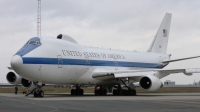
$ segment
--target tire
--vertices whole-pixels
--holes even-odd
[[[99,89],[99,95],[101,95],[101,97],[104,93],[103,89]]]
[[[105,95],[107,95],[107,90],[105,89],[103,89],[103,95],[107,96]]]
[[[136,90],[133,90],[133,96],[136,96]]]
[[[94,91],[95,96],[99,95],[97,94],[97,90]]]
[[[124,89],[121,89],[121,95],[124,95]]]
[[[121,90],[118,89],[117,91],[117,95],[121,95]]]
[[[39,92],[39,97],[44,97],[44,93],[41,89]]]
[[[75,93],[74,89],[71,89],[71,95],[74,95]]]
[[[100,95],[100,90],[98,88],[97,93],[97,95]]]
[[[34,91],[33,95],[34,93],[34,97],[38,97],[38,92]]]
[[[80,95],[80,90],[79,89],[75,89],[75,95]]]
[[[80,89],[80,95],[83,95],[84,94],[84,90],[82,89]]]
[[[100,95],[100,91],[98,90],[96,90],[94,91],[96,96]]]
[[[128,90],[124,90],[124,96],[127,96],[128,94]]]
[[[113,90],[113,94],[115,97],[116,93],[116,89]]]

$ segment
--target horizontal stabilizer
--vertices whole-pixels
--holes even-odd
[[[195,57],[190,57],[184,58],[174,59],[163,61],[163,63],[167,63],[179,61],[190,59],[197,58],[199,58],[200,56],[193,56]]]

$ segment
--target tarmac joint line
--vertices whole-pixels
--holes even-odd
[[[156,100],[154,101],[167,102],[180,103],[191,104],[195,104],[200,105],[200,102],[194,102],[184,101],[180,101],[168,100]]]

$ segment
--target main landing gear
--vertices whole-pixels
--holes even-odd
[[[100,95],[107,95],[107,89],[102,86],[101,85],[99,89],[96,88],[99,86],[95,86],[95,92],[94,90],[95,96]]]
[[[84,94],[84,90],[79,87],[81,86],[77,85],[76,84],[76,89],[71,89],[71,95],[83,95]]]
[[[118,85],[117,89],[115,89],[113,90],[113,94],[114,96],[118,95],[131,96],[136,96],[136,90],[134,89],[128,88],[128,90],[123,89],[122,90],[121,85]]]
[[[127,90],[123,89],[122,89],[120,84],[116,87],[114,86],[116,89],[113,90],[113,95],[118,95],[131,96],[136,96],[136,91],[134,86],[132,82],[128,84],[130,85],[128,87],[125,82],[121,79],[120,78],[121,82],[125,85],[125,87],[129,88]]]

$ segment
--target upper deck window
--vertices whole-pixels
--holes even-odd
[[[37,45],[41,45],[41,42],[37,41],[29,41],[25,44]]]

